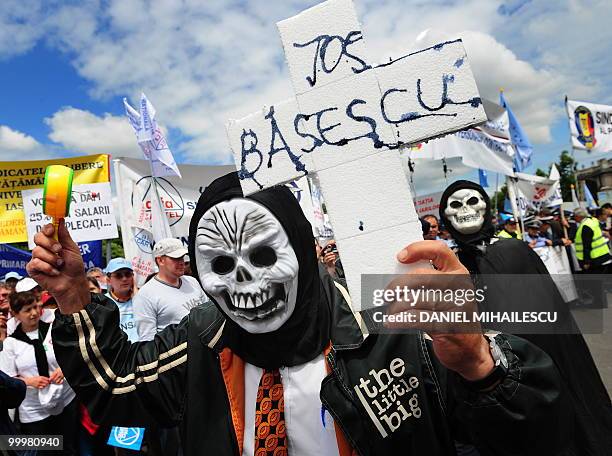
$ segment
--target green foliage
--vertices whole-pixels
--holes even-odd
[[[549,173],[548,173],[543,170],[539,168],[538,168],[535,173],[535,175],[542,177],[546,177],[546,179],[549,175]]]
[[[493,211],[496,207],[499,212],[503,211],[504,207],[504,202],[507,196],[508,192],[507,185],[503,185],[493,196],[492,201],[492,209]]]
[[[564,201],[572,201],[571,192],[571,184],[576,185],[575,172],[577,164],[568,151],[562,151],[557,165],[560,173],[560,183],[562,195]]]

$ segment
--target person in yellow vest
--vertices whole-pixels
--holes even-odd
[[[522,235],[520,229],[519,230],[517,222],[514,218],[510,218],[504,222],[504,228],[496,235],[500,238],[512,238],[522,240]]]
[[[596,274],[602,274],[610,272],[610,267],[612,260],[608,244],[608,240],[603,235],[599,222],[595,217],[591,217],[585,209],[577,207],[574,211],[574,218],[578,225],[575,237],[575,243],[576,255],[580,265],[585,273]]]

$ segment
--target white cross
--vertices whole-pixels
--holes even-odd
[[[486,117],[461,40],[450,41],[377,65],[367,64],[365,56],[365,47],[359,23],[351,0],[329,0],[277,24],[281,37],[296,97],[270,106],[239,120],[229,120],[226,128],[245,195],[313,173],[317,174],[336,239],[354,306],[361,309],[361,274],[393,274],[407,271],[395,258],[396,253],[411,242],[422,239],[421,227],[397,150],[401,144],[412,144],[467,128],[485,121]]]

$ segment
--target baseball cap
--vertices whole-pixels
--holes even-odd
[[[121,269],[126,269],[133,270],[131,262],[124,258],[118,257],[120,258],[114,258],[110,260],[106,267],[104,271],[107,275],[117,271]]]
[[[14,271],[10,271],[12,272],[8,272],[4,277],[4,279],[5,281],[9,279],[15,279],[19,280],[23,278],[20,274]]]
[[[31,278],[27,277],[22,279],[16,284],[15,289],[17,293],[30,291],[34,289],[35,287],[39,286],[37,282]]]
[[[153,254],[155,258],[162,256],[168,256],[172,258],[180,258],[186,255],[188,252],[181,241],[175,238],[165,238],[155,243]]]

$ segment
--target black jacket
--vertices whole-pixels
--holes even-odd
[[[548,356],[536,347],[517,337],[498,335],[497,339],[511,364],[506,379],[489,393],[477,393],[466,388],[456,374],[443,368],[434,356],[430,343],[424,335],[364,335],[348,305],[331,282],[325,284],[326,293],[333,298],[331,350],[327,358],[331,373],[322,381],[320,399],[343,431],[347,441],[361,455],[455,455],[454,441],[465,441],[475,444],[482,455],[563,455],[571,431],[566,424],[569,416],[558,372]],[[95,421],[134,426],[149,419],[137,411],[142,405],[162,425],[181,424],[186,455],[239,455],[239,448],[220,360],[227,349],[223,335],[224,317],[212,303],[197,306],[180,324],[169,326],[150,342],[130,343],[119,328],[119,313],[114,303],[100,295],[93,295],[92,303],[78,313],[68,316],[57,314],[52,333],[56,356],[68,381],[88,407]],[[376,376],[384,380],[377,384]]]

